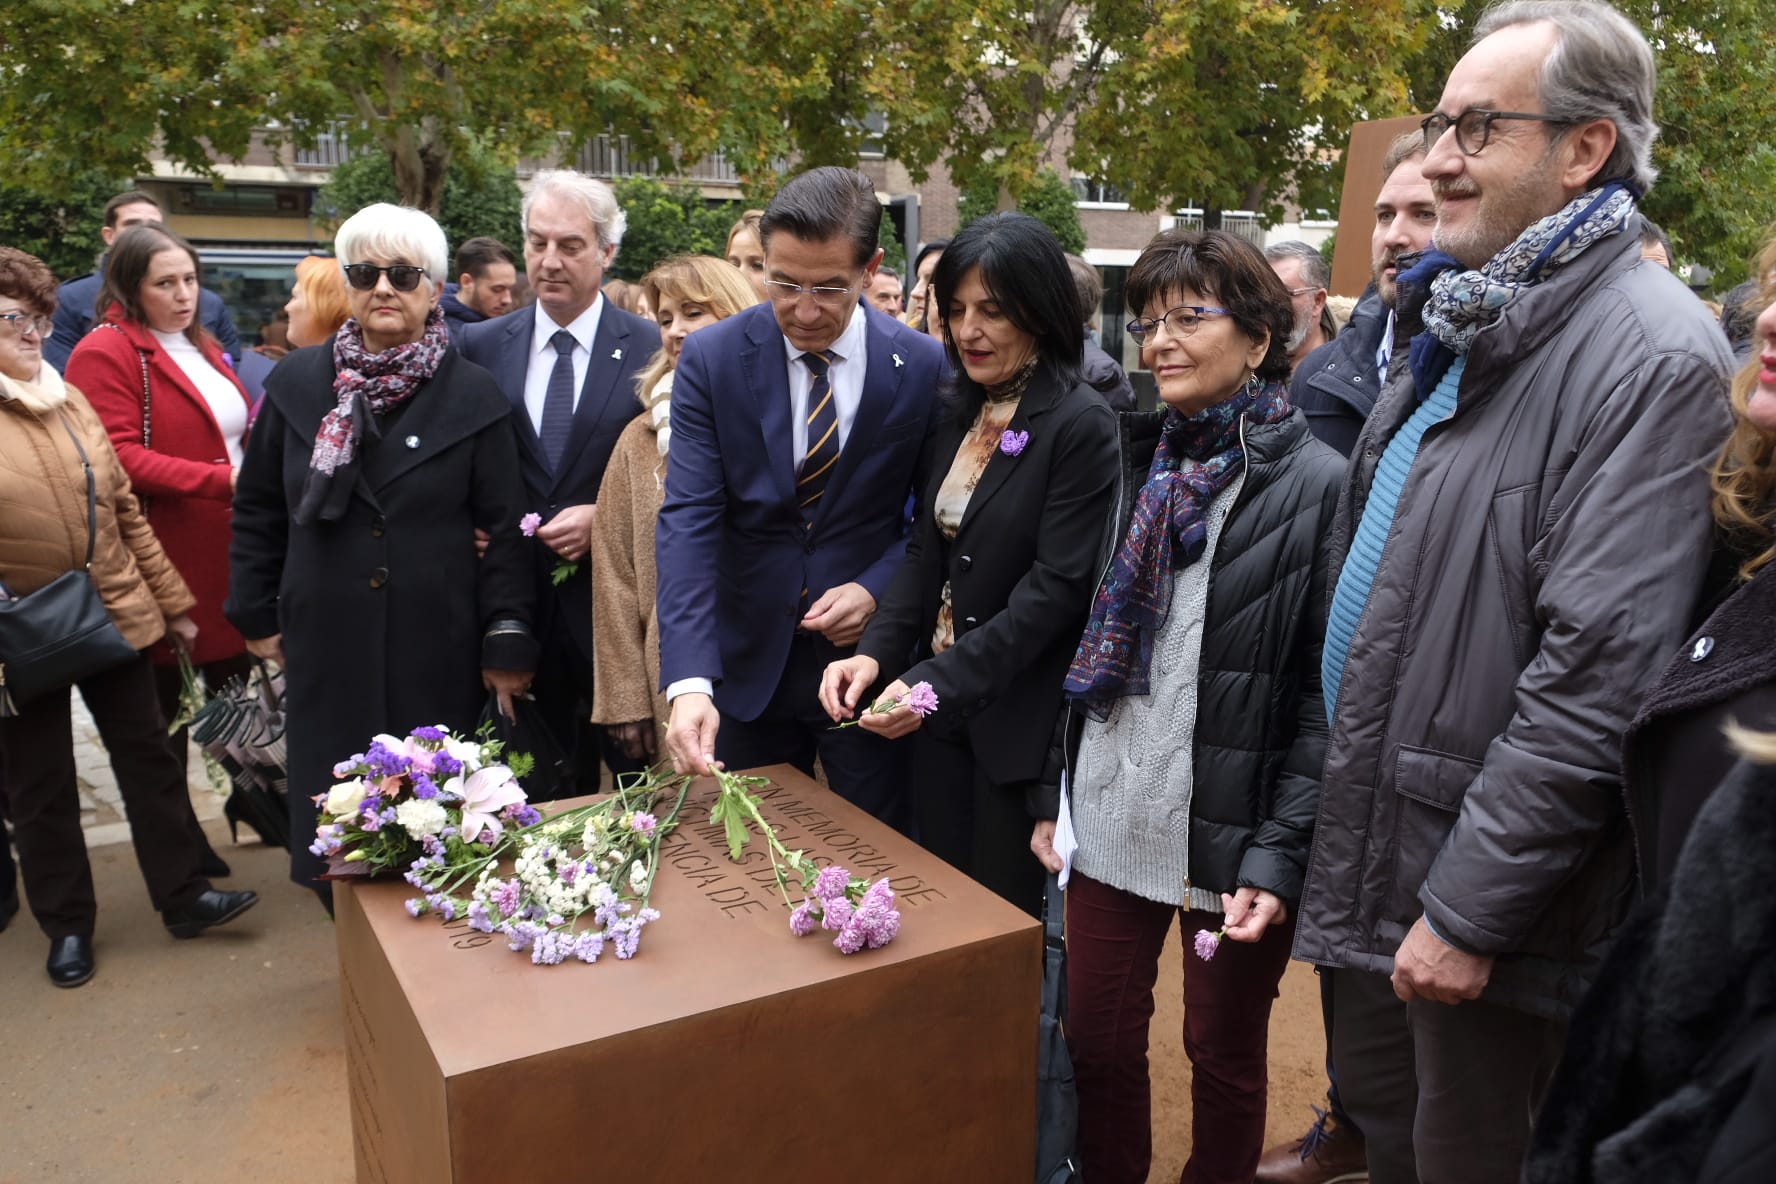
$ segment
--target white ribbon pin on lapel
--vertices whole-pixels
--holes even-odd
[[[611,356],[613,360],[621,360],[622,356],[622,351],[621,348],[614,350]]]
[[[896,353],[892,355],[893,362],[896,368],[899,368],[904,364],[900,354]]]

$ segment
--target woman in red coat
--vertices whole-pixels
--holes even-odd
[[[199,261],[194,248],[161,224],[144,224],[122,233],[111,247],[98,303],[103,318],[72,352],[66,372],[99,412],[132,485],[144,503],[157,538],[199,601],[190,614],[199,629],[189,654],[212,692],[249,666],[243,639],[221,612],[228,591],[231,503],[251,404],[228,361],[198,321]],[[153,651],[162,710],[170,720],[177,713],[181,684],[176,653],[164,642]],[[182,764],[188,751],[183,729],[171,741]]]

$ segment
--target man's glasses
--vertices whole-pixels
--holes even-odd
[[[1187,337],[1194,333],[1207,317],[1217,315],[1232,315],[1229,309],[1208,306],[1182,305],[1169,310],[1158,318],[1139,318],[1126,323],[1125,330],[1138,342],[1143,342],[1162,327],[1166,327],[1172,336],[1179,339]]]
[[[13,335],[22,337],[28,333],[34,333],[40,338],[47,338],[52,331],[53,323],[52,318],[21,312],[0,313],[0,321],[5,323]]]
[[[805,287],[783,281],[765,280],[764,284],[772,300],[781,303],[790,303],[805,295],[812,297],[816,304],[825,307],[832,307],[842,304],[856,292],[856,284],[846,287],[822,286]]]
[[[385,273],[392,288],[402,293],[414,291],[427,273],[424,269],[416,266],[400,264],[383,267],[365,263],[356,263],[343,267],[346,279],[353,288],[362,291],[370,291],[376,287],[380,275]]]
[[[1465,155],[1476,156],[1487,146],[1495,122],[1501,120],[1515,120],[1536,121],[1565,126],[1570,125],[1573,121],[1541,113],[1524,113],[1471,108],[1452,118],[1439,112],[1426,117],[1421,123],[1426,150],[1433,148],[1447,130],[1454,128],[1457,147]]]

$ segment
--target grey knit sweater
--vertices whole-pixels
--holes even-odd
[[[1154,901],[1218,913],[1223,911],[1220,894],[1190,886],[1188,861],[1199,665],[1211,570],[1222,528],[1243,483],[1244,473],[1212,503],[1206,518],[1207,538],[1202,558],[1175,576],[1168,613],[1155,638],[1150,694],[1116,700],[1104,721],[1086,719],[1070,784],[1070,808],[1077,844],[1073,866],[1094,880]]]

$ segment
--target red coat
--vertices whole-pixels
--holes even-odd
[[[244,653],[244,640],[221,613],[228,590],[232,508],[231,468],[222,434],[208,404],[177,363],[141,325],[124,319],[121,309],[115,305],[104,318],[123,332],[97,326],[80,341],[69,360],[65,377],[85,394],[103,422],[135,492],[144,498],[156,537],[198,600],[190,615],[199,628],[192,660],[200,665]],[[143,382],[139,350],[146,353],[151,396],[150,449],[143,446]],[[200,349],[211,364],[240,387],[215,342],[206,336]],[[153,651],[157,663],[173,662],[172,650],[164,642]],[[250,405],[250,398],[241,390],[243,405]]]

